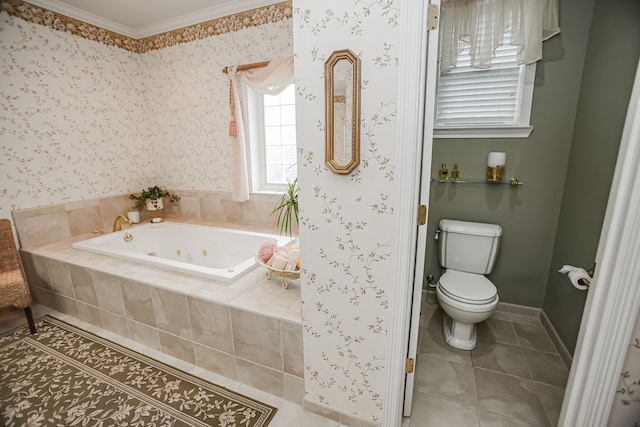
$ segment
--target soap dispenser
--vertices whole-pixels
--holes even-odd
[[[448,176],[448,170],[446,164],[444,162],[439,170],[438,177],[441,181],[447,180]]]
[[[454,167],[452,171],[451,172],[451,180],[454,181],[458,181],[459,179],[459,173],[458,164],[454,164]]]

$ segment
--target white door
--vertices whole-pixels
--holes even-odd
[[[438,41],[439,29],[431,27],[427,33],[426,46],[426,67],[424,101],[424,119],[421,161],[421,180],[419,192],[419,204],[428,208],[430,190],[433,135],[433,122],[435,106]],[[407,359],[415,362],[418,348],[418,339],[420,327],[420,312],[427,238],[427,228],[426,224],[418,227],[417,232],[411,313]],[[403,416],[410,416],[411,412],[414,386],[415,368],[413,372],[407,373],[405,381],[405,393],[403,411]],[[427,21],[429,26],[436,26],[432,18],[439,15],[440,0],[430,0],[432,10]]]

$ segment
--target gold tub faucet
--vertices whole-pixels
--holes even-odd
[[[112,231],[114,232],[122,230],[121,222],[122,220],[128,223],[130,223],[129,222],[128,218],[123,215],[118,215],[115,219],[113,225],[113,229]]]

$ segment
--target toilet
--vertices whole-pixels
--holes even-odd
[[[497,307],[499,299],[496,287],[485,275],[491,273],[497,257],[502,231],[500,225],[441,219],[436,237],[439,241],[439,255],[440,263],[445,270],[438,282],[436,292],[439,303],[444,311],[443,320],[443,334],[446,342],[453,347],[469,351],[476,347],[476,324],[489,318]]]

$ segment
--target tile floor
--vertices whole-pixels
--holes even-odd
[[[451,427],[556,426],[569,372],[539,319],[525,310],[518,311],[517,307],[501,306],[491,318],[477,326],[478,342],[476,349],[468,351],[454,349],[445,343],[442,334],[442,312],[433,293],[427,293],[423,299],[419,353],[417,357],[416,380],[412,416],[402,427],[421,427],[444,426]]]
[[[504,311],[497,311],[493,317],[478,327],[478,347],[472,351],[456,350],[446,345],[442,337],[441,326],[442,312],[433,294],[425,294],[422,308],[421,331],[412,417],[403,419],[402,427],[494,427],[555,426],[559,413],[568,372],[539,320],[535,317]],[[89,324],[39,305],[33,305],[34,318],[50,313],[56,317],[208,380],[268,403],[279,409],[270,426],[276,427],[302,426],[309,427],[342,427],[339,423],[306,411],[298,405],[197,367]],[[0,334],[27,323],[22,309],[0,309]]]

